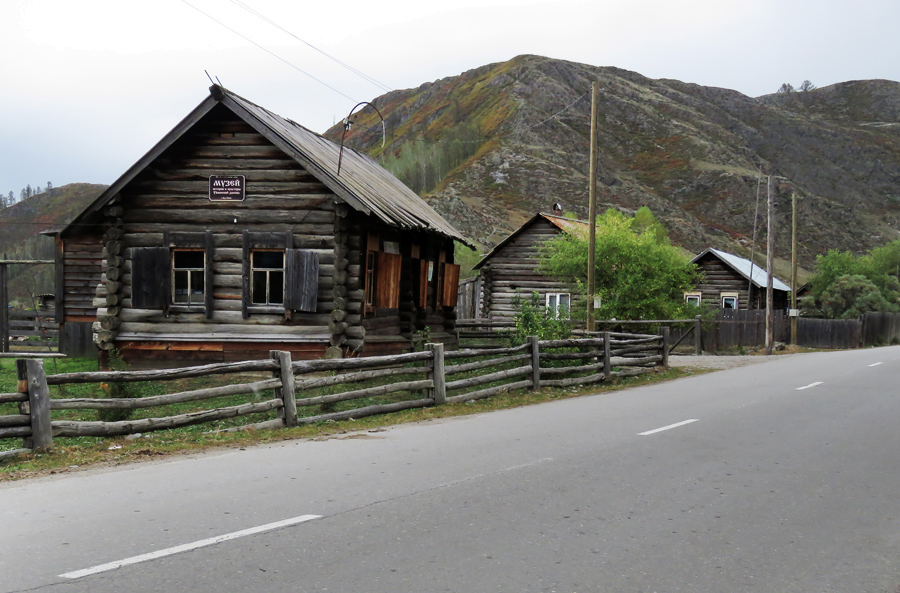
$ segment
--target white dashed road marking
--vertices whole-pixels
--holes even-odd
[[[823,384],[823,382],[819,381],[800,387],[796,388],[796,390],[803,390],[817,386]]]
[[[697,421],[700,419],[689,419],[684,421],[673,424],[659,428],[640,433],[638,433],[638,436],[645,436],[668,430],[689,424]]]
[[[280,528],[320,518],[320,515],[305,515],[296,517],[202,540],[124,559],[88,568],[59,575],[63,578],[75,579],[87,576],[117,569],[124,566],[131,565],[217,544],[223,542]]]

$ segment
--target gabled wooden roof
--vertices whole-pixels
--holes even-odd
[[[512,241],[536,222],[540,220],[544,220],[555,226],[565,233],[572,234],[584,233],[586,236],[589,231],[589,226],[587,221],[572,219],[550,214],[542,213],[538,213],[519,228],[499,243],[472,268],[479,269],[490,259]]]
[[[716,258],[724,264],[732,269],[759,288],[767,288],[767,271],[749,260],[723,251],[712,248],[708,248],[692,259],[692,263],[696,263],[704,257],[710,255]],[[773,288],[776,290],[786,291],[790,292],[790,287],[786,284],[777,278],[773,277]]]
[[[375,216],[387,224],[404,229],[434,232],[473,247],[470,242],[422,199],[369,156],[345,146],[340,157],[340,146],[296,123],[271,112],[218,85],[210,86],[210,95],[155,146],[117,180],[67,227],[64,232],[85,216],[98,211],[105,205],[142,171],[218,104],[222,104],[306,169],[351,207],[358,211]],[[336,173],[339,156],[341,160],[340,176]]]

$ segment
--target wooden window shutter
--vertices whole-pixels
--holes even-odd
[[[456,307],[458,299],[458,291],[460,266],[455,264],[441,264],[444,272],[443,293],[441,296],[441,305],[448,307]]]
[[[375,300],[374,304],[375,308],[386,308],[395,309],[399,308],[400,282],[402,256],[398,254],[391,254],[380,252],[377,255],[376,271],[377,275]]]
[[[167,312],[168,307],[170,286],[169,253],[169,247],[132,248],[132,307],[138,309],[162,309]]]
[[[285,309],[307,312],[315,312],[317,308],[319,271],[318,253],[296,249],[287,249],[285,253],[285,280],[286,290],[284,302]]]

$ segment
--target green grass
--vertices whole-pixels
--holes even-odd
[[[485,400],[410,410],[352,420],[318,422],[296,428],[231,432],[212,432],[220,429],[274,419],[273,412],[128,437],[100,438],[95,437],[55,438],[50,452],[24,454],[15,459],[0,463],[0,482],[54,473],[74,471],[87,467],[118,465],[174,454],[194,452],[219,447],[243,447],[261,443],[307,438],[336,438],[349,432],[376,430],[383,426],[491,411],[588,394],[608,392],[697,373],[686,369],[655,369],[647,374],[584,387],[503,393]],[[164,382],[126,384],[141,397],[264,379],[268,373],[256,373],[175,380]],[[262,394],[225,397],[136,410],[131,419],[159,417],[271,399],[272,390]],[[424,394],[418,391],[340,402],[326,406],[297,407],[300,417],[353,409],[375,404],[422,398]],[[352,384],[340,384],[297,394],[298,398],[336,393],[404,380],[425,378],[421,375],[410,377],[403,375]],[[95,361],[63,359],[55,362],[47,361],[45,368],[48,374],[97,370]],[[98,397],[98,385],[51,386],[51,398]],[[15,392],[16,379],[14,360],[0,360],[0,393]],[[61,410],[53,412],[53,420],[97,420],[97,410]],[[448,381],[521,365],[520,361],[451,376]],[[9,450],[21,447],[21,439],[5,439],[0,442],[0,450]],[[2,404],[0,415],[17,413],[16,404]],[[482,389],[502,384],[503,381],[471,388]]]

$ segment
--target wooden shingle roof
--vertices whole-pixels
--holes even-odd
[[[471,243],[428,204],[369,156],[345,146],[341,157],[339,145],[218,85],[210,86],[210,95],[143,157],[105,191],[99,198],[77,217],[76,221],[106,205],[116,194],[214,107],[221,103],[306,169],[351,207],[358,211],[375,216],[387,224],[403,229],[434,232],[472,247]],[[341,161],[340,175],[336,174],[339,157]]]

